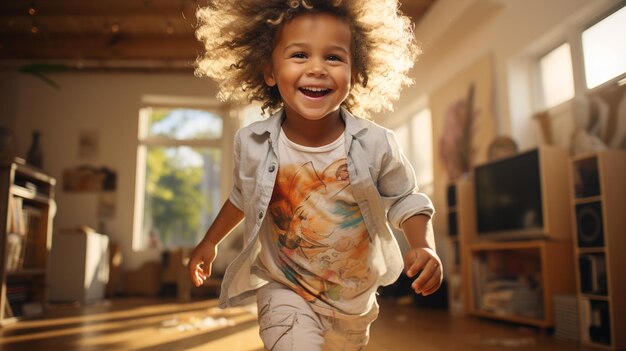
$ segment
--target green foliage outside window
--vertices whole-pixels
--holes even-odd
[[[147,147],[143,230],[150,238],[151,246],[168,247],[193,246],[201,236],[206,228],[217,212],[219,203],[219,173],[221,152],[218,148],[170,145],[151,145]],[[150,118],[150,131],[151,135],[166,136],[168,140],[213,139],[221,137],[221,124],[215,124],[215,120],[219,118],[205,111],[196,111],[186,118],[185,111],[191,110],[161,110],[152,110]],[[198,122],[203,116],[208,122]]]

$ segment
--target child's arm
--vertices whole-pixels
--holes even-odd
[[[197,286],[201,286],[204,282],[211,274],[212,263],[215,259],[217,252],[217,245],[236,225],[240,223],[244,216],[243,212],[235,206],[229,201],[225,202],[213,223],[207,231],[204,237],[192,252],[187,268],[192,282]]]
[[[407,277],[412,278],[418,275],[412,284],[412,287],[416,294],[421,294],[425,296],[432,294],[440,287],[443,276],[441,262],[436,252],[434,236],[430,216],[419,214],[410,217],[402,223],[402,228],[410,247],[410,249],[404,257]]]

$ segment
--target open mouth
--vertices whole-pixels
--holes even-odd
[[[330,93],[331,91],[330,89],[311,87],[302,87],[298,89],[305,95],[309,97],[315,97],[313,98],[322,97]]]

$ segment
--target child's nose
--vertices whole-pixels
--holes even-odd
[[[314,59],[309,61],[310,65],[308,69],[308,74],[314,76],[323,76],[327,75],[327,71],[325,65],[325,61],[320,59]]]

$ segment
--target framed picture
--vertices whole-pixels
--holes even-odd
[[[117,175],[115,171],[105,167],[95,167],[86,165],[82,165],[71,169],[68,169],[63,172],[63,190],[70,192],[98,192],[115,191],[116,189]]]
[[[82,131],[79,133],[78,148],[78,157],[85,159],[93,159],[98,156],[99,146],[99,133],[95,130],[88,130],[86,131]]]

